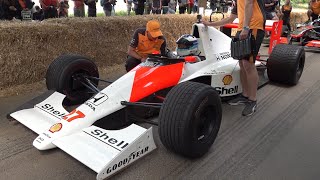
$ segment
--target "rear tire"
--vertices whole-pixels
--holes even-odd
[[[275,46],[267,62],[267,72],[269,80],[275,82],[281,83],[289,85],[296,85],[298,82],[302,74],[304,66],[305,60],[305,52],[303,47],[299,46],[290,45],[284,44],[280,44],[276,46]]]
[[[64,104],[70,105],[75,104],[80,104],[90,98],[93,94],[88,92],[89,90],[79,82],[73,79],[73,75],[85,75],[99,78],[98,70],[96,66],[93,61],[86,57],[78,55],[68,54],[70,55],[63,55],[55,59],[50,65],[47,71],[46,76],[46,84],[48,90],[54,90],[61,93],[66,95],[66,100],[65,98]],[[93,80],[92,82],[97,88],[98,84],[98,80]]]
[[[159,120],[159,134],[161,141],[166,148],[178,154],[188,157],[195,158],[203,156],[209,149],[214,142],[218,133],[221,124],[222,112],[220,96],[218,94],[211,86],[195,82],[184,82],[172,88],[166,97],[160,111]]]

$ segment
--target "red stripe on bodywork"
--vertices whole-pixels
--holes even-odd
[[[166,88],[176,85],[179,81],[182,75],[182,71],[183,69],[184,63],[178,63],[176,64],[169,65],[154,67],[148,67],[140,66],[135,69],[136,73],[134,79],[133,85],[130,98],[130,102],[134,102],[138,101],[143,98],[148,96],[153,93]]]

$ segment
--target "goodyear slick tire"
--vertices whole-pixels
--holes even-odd
[[[60,56],[53,61],[50,65],[47,71],[46,76],[46,84],[48,90],[54,90],[66,95],[66,97],[63,104],[67,105],[80,104],[88,99],[93,95],[88,93],[88,89],[78,82],[73,80],[72,76],[78,74],[84,74],[90,76],[97,77],[98,79],[99,75],[98,70],[96,66],[93,61],[86,57],[79,55],[69,54]],[[97,80],[91,82],[97,87],[98,85],[98,80]]]
[[[299,46],[290,45],[284,44],[280,44],[276,46],[275,46],[267,62],[267,72],[269,80],[274,82],[281,83],[289,85],[296,85],[298,82],[302,74],[304,66],[305,60],[305,52],[303,47]]]
[[[194,82],[184,82],[179,84],[171,89],[165,99],[160,111],[159,120],[159,134],[161,141],[167,149],[186,157],[195,158],[203,156],[209,149],[215,140],[219,130],[222,116],[221,99],[217,92],[210,86],[205,84]]]

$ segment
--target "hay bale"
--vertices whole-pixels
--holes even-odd
[[[99,67],[105,67],[124,63],[129,42],[136,28],[145,26],[146,22],[151,19],[158,19],[162,25],[162,30],[167,39],[169,48],[173,50],[175,47],[175,41],[183,34],[190,33],[192,24],[197,21],[195,15],[146,15],[142,16],[124,16],[89,18],[73,18],[51,19],[40,22],[5,22],[7,21],[0,22],[0,69],[0,90],[15,85],[33,83],[44,79],[46,70],[53,59],[62,54],[69,53],[73,53],[85,55],[93,59]],[[214,22],[222,18],[221,14],[213,17]]]
[[[52,19],[41,22],[1,22],[0,25],[0,47],[2,51],[0,53],[0,63],[1,67],[0,76],[0,89],[13,85],[30,83],[38,81],[43,79],[47,68],[53,59],[64,53],[75,53],[85,55],[91,58],[96,62],[98,66],[110,66],[114,64],[121,64],[125,61],[128,44],[136,28],[144,26],[149,19],[158,19],[162,24],[162,29],[164,34],[168,40],[169,47],[173,48],[176,39],[182,34],[189,33],[193,22],[195,22],[195,16],[191,15],[170,15],[162,16],[148,15],[146,16],[116,17],[80,18],[58,19]]]

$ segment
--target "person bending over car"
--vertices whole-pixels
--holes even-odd
[[[230,105],[234,105],[245,104],[245,107],[241,114],[244,116],[248,116],[252,115],[255,111],[257,106],[257,89],[259,77],[255,65],[255,59],[260,48],[264,35],[265,18],[264,1],[262,0],[237,0],[235,5],[229,17],[216,22],[212,22],[202,21],[203,24],[207,26],[220,26],[228,23],[232,23],[238,16],[239,20],[238,31],[236,35],[239,39],[246,39],[251,31],[255,38],[256,51],[248,57],[239,60],[240,70],[240,78],[242,86],[243,91],[241,95],[234,99],[228,102]]]
[[[147,22],[146,28],[138,28],[135,32],[128,48],[128,55],[125,66],[127,72],[128,72],[136,66],[147,59],[148,54],[152,54],[155,51],[161,52],[161,56],[166,54],[166,40],[163,35],[160,29],[160,23],[156,20],[151,20]]]

